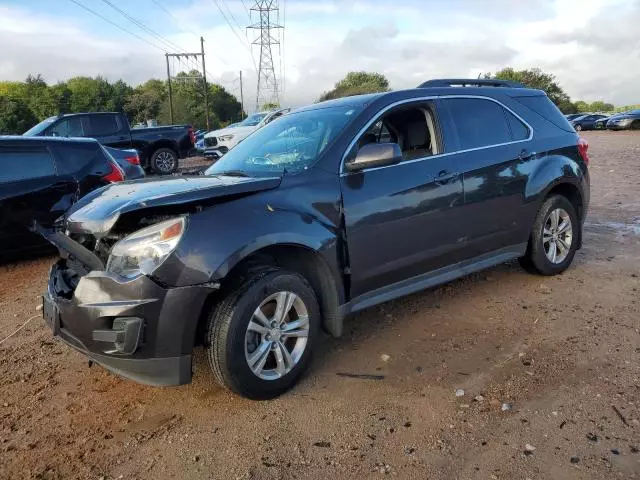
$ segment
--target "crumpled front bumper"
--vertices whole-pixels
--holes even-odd
[[[140,383],[152,385],[178,385],[191,382],[192,373],[192,356],[198,324],[206,298],[216,287],[208,285],[175,288],[164,288],[145,275],[129,281],[124,281],[104,271],[93,271],[80,278],[76,288],[71,287],[65,276],[68,271],[66,260],[61,259],[51,268],[47,291],[43,298],[43,310],[45,319],[55,334],[68,344],[112,372]]]

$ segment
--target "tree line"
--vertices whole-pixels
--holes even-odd
[[[0,81],[0,134],[21,134],[43,119],[60,114],[84,112],[117,111],[126,113],[132,124],[143,123],[150,119],[157,119],[159,124],[171,124],[167,81],[152,79],[134,87],[121,80],[112,83],[100,76],[94,77],[79,76],[50,86],[41,75],[29,75],[24,82]],[[206,126],[206,115],[204,97],[204,82],[199,71],[179,72],[171,82],[172,90],[173,123],[187,123],[203,130]],[[239,120],[244,116],[240,102],[222,86],[208,83],[209,113],[211,128],[218,128]]]
[[[625,111],[640,107],[640,104],[636,105],[615,106],[600,100],[589,103],[580,100],[573,102],[568,95],[558,83],[554,75],[537,68],[518,70],[508,67],[494,73],[486,73],[480,76],[485,79],[498,79],[516,81],[521,83],[528,87],[543,90],[564,114],[588,112],[612,112]],[[322,94],[317,101],[322,101],[347,96],[369,93],[385,92],[391,90],[389,81],[381,73],[361,72],[349,72],[343,79],[336,83],[333,89]]]

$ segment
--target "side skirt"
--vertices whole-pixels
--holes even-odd
[[[449,282],[456,279],[523,256],[527,248],[527,243],[502,248],[473,258],[404,280],[359,296],[346,304],[340,307],[340,313],[343,317],[349,314],[404,296],[435,286]]]

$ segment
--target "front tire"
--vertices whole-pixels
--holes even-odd
[[[238,289],[228,294],[214,309],[209,319],[206,341],[207,356],[217,382],[239,394],[255,400],[269,399],[281,395],[294,385],[310,364],[313,349],[320,332],[320,313],[315,292],[304,278],[296,273],[274,268],[264,268],[253,271]]]
[[[565,197],[561,195],[553,195],[545,200],[541,206],[534,222],[527,251],[524,257],[520,261],[524,268],[533,273],[548,276],[560,274],[571,265],[579,244],[580,224],[574,205]]]
[[[581,125],[577,125],[576,127],[575,125],[575,130],[579,132],[583,130],[582,126]]]
[[[160,148],[152,154],[150,162],[152,170],[156,173],[162,175],[174,174],[178,168],[178,156],[171,148]]]

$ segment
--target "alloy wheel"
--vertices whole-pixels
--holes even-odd
[[[547,259],[554,264],[560,264],[566,259],[569,254],[573,240],[573,234],[571,218],[569,214],[562,208],[556,208],[550,212],[545,222],[543,229],[543,246]]]
[[[158,170],[164,173],[168,173],[172,171],[175,165],[175,159],[173,155],[168,152],[164,151],[157,154],[155,162]]]
[[[307,308],[301,298],[292,292],[280,291],[265,298],[254,312],[246,331],[245,338],[245,359],[252,372],[261,379],[268,380],[276,380],[288,374],[299,362],[303,355],[306,348],[309,334],[309,317]]]

